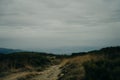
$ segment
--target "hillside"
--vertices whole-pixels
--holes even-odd
[[[40,67],[39,68],[39,69],[41,68],[45,68],[43,67],[46,66],[52,65],[57,63],[57,60],[55,55],[51,54],[44,53],[40,53],[26,52],[19,52],[21,53],[17,52],[19,53],[4,54],[0,54],[0,72],[9,71],[13,70],[17,70],[21,69],[30,70],[36,68]]]
[[[73,53],[72,55],[57,55],[45,53],[27,52],[18,52],[10,54],[0,54],[0,80],[40,80],[119,80],[120,78],[119,73],[120,75],[120,48],[119,46],[117,47],[111,47],[103,48],[99,50],[96,50],[88,52]]]
[[[62,70],[61,74],[64,76],[60,76],[59,80],[120,80],[120,75],[119,77],[120,73],[120,47],[106,47],[108,48],[104,48],[100,50],[95,51],[91,51],[86,53],[81,54],[81,53],[72,54],[70,58],[69,57],[69,61],[63,68],[62,66]]]

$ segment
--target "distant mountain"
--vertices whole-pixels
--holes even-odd
[[[17,52],[24,52],[22,50],[16,49],[10,49],[4,48],[0,48],[0,53],[4,53],[4,54]]]
[[[49,53],[60,54],[66,54],[71,55],[69,54],[73,53],[86,52],[98,49],[101,49],[98,47],[80,47],[78,46],[74,47],[61,47],[49,49],[41,49],[35,50],[39,52],[40,51]]]

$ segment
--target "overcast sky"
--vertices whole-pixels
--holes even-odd
[[[0,0],[0,47],[10,48],[25,49],[33,50],[57,48],[66,47],[79,47],[82,49],[83,47],[87,49],[89,47],[96,48],[110,46],[115,46],[120,45],[120,0]]]

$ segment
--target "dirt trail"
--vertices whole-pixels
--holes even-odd
[[[61,71],[60,67],[64,66],[68,61],[69,60],[63,60],[63,62],[61,64],[52,66],[44,71],[43,72],[39,72],[39,75],[36,76],[29,80],[57,80],[58,79],[58,75],[62,72]]]
[[[52,66],[46,70],[42,72],[39,72],[39,75],[36,76],[29,80],[57,80],[58,78],[59,73],[60,75],[61,70],[60,69],[60,65],[54,65],[56,66]]]
[[[30,72],[21,72],[17,73],[13,73],[5,77],[1,78],[0,79],[1,80],[17,80],[19,78],[30,74]]]
[[[41,72],[24,72],[14,73],[7,76],[3,78],[0,78],[0,80],[53,80],[57,80],[58,79],[58,75],[59,75],[61,71],[60,67],[61,67],[68,61],[64,60],[61,64],[52,66]],[[28,79],[27,78],[25,79],[24,77],[28,76],[32,75],[30,74],[35,75],[30,78]],[[23,77],[24,79],[22,79]],[[20,79],[20,78],[21,78],[21,79]]]

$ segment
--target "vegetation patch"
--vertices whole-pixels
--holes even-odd
[[[83,54],[79,53],[73,54],[70,56],[72,58],[69,58],[69,62],[63,67],[62,66],[62,71],[59,80],[119,80],[120,78],[120,51],[120,47],[109,47],[107,48],[102,48],[104,49],[88,52]]]

